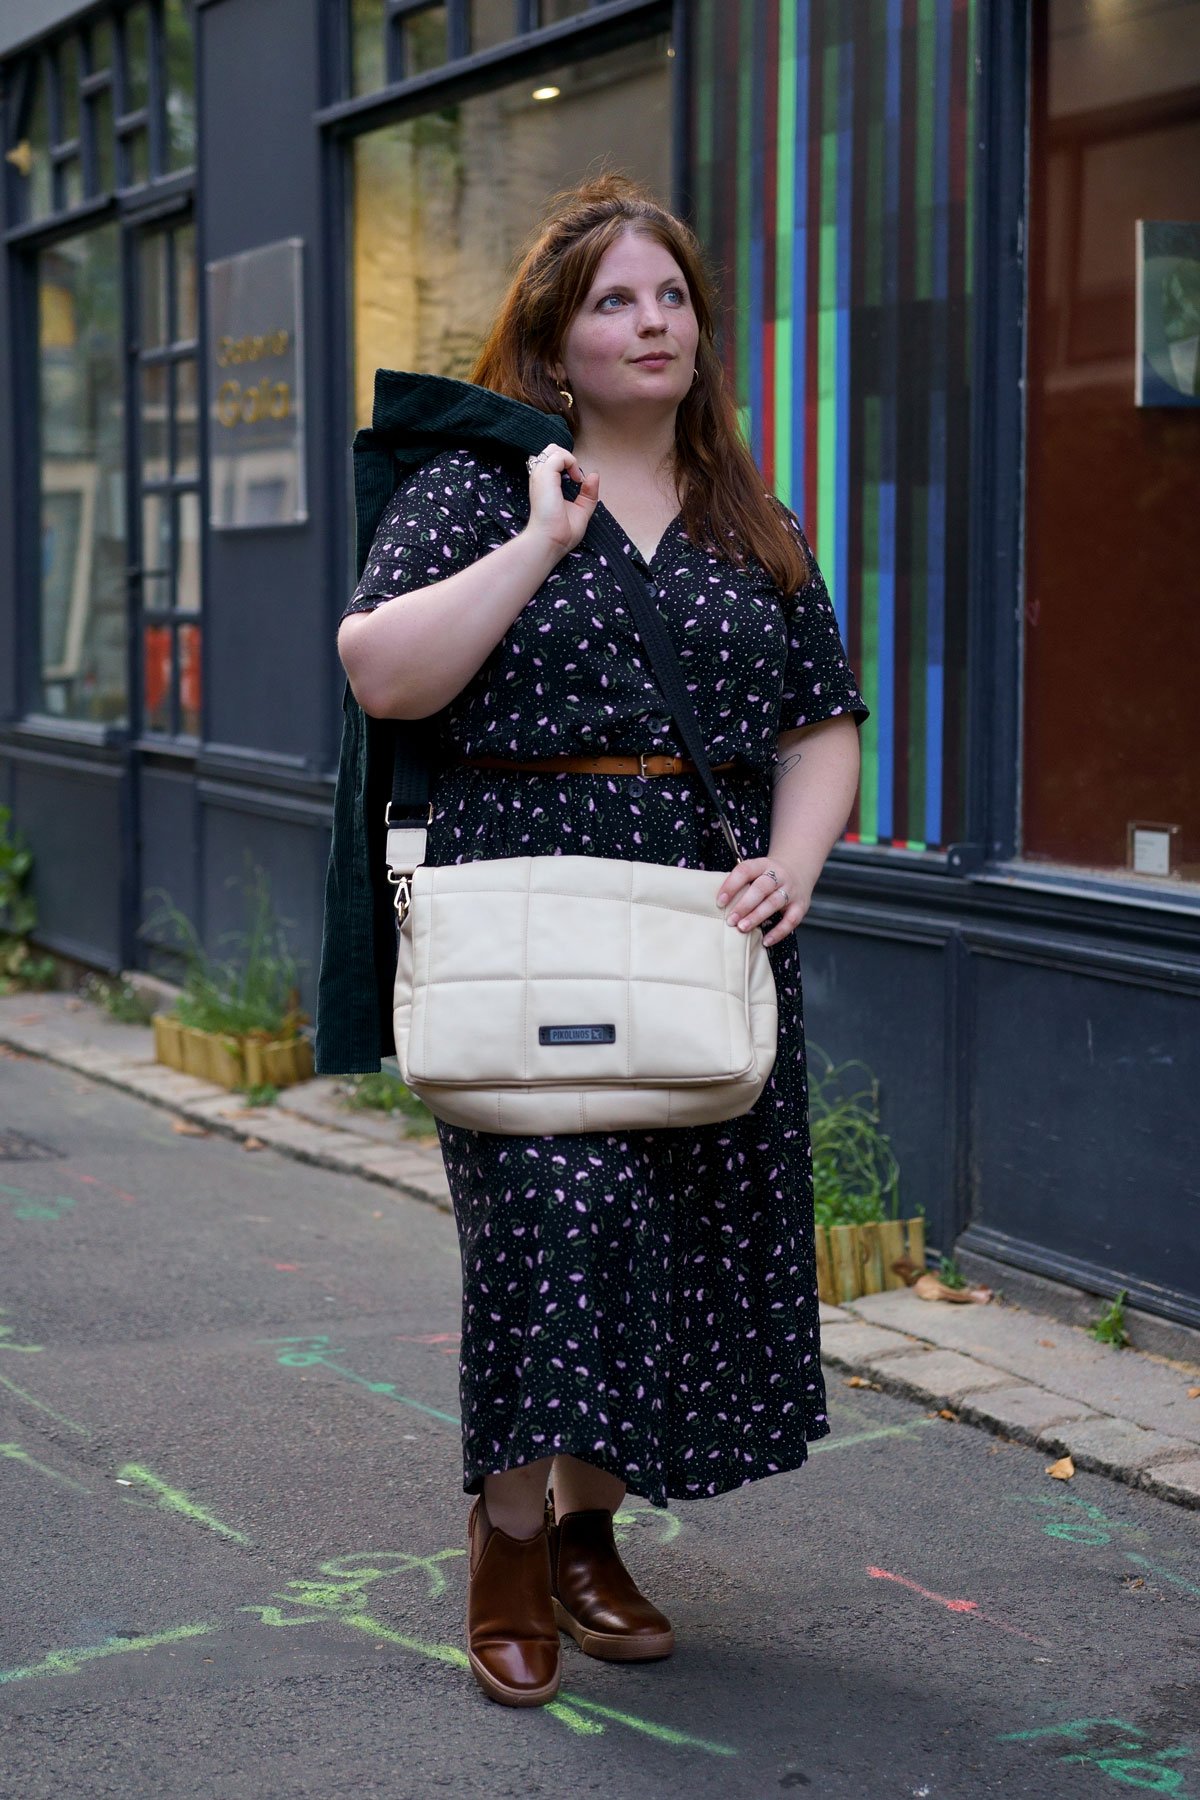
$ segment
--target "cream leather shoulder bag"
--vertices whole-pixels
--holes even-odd
[[[778,999],[762,933],[730,930],[715,902],[724,873],[586,856],[523,856],[427,867],[424,826],[395,822],[389,806],[388,863],[400,920],[393,1023],[401,1077],[439,1119],[475,1130],[520,1135],[658,1129],[716,1122],[749,1111],[766,1084],[776,1055]],[[614,526],[594,514],[588,532],[615,572],[684,742],[716,810],[735,861],[741,852],[723,811],[692,704],[665,627]],[[413,811],[411,790],[401,810]]]

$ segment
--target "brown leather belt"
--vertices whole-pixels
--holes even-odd
[[[651,777],[695,773],[696,765],[687,758],[656,753],[644,753],[637,755],[564,756],[522,761],[489,756],[457,759],[458,766],[514,772],[549,773],[563,772]],[[714,771],[730,771],[737,765],[730,761],[713,765]]]

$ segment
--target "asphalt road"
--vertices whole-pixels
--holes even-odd
[[[29,1799],[129,1795],[231,1800],[356,1795],[772,1796],[805,1789],[825,1800],[1118,1794],[1131,1788],[1200,1799],[1200,1516],[1086,1474],[1065,1485],[1046,1478],[1047,1457],[830,1376],[832,1433],[802,1471],[664,1513],[631,1501],[623,1525],[627,1561],[677,1627],[676,1656],[641,1668],[598,1664],[567,1641],[561,1701],[537,1712],[500,1709],[481,1696],[463,1662],[465,1514],[457,1426],[458,1255],[452,1222],[431,1208],[219,1138],[178,1136],[169,1115],[62,1071],[8,1055],[0,1064],[0,1795]]]

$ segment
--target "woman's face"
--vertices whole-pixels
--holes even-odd
[[[568,327],[561,353],[562,385],[571,391],[584,424],[589,414],[673,413],[691,385],[700,330],[684,275],[672,254],[655,239],[629,229],[602,255],[592,286]]]

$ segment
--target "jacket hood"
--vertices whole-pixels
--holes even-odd
[[[572,450],[573,437],[564,419],[475,384],[437,375],[382,369],[376,372],[371,428],[360,429],[353,441],[357,575],[361,577],[380,518],[399,482],[416,468],[446,448],[469,447],[522,459],[553,443]]]

